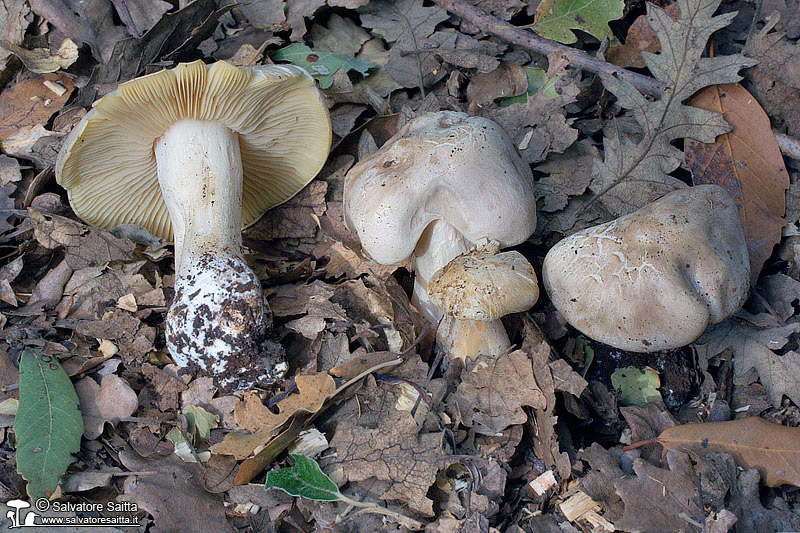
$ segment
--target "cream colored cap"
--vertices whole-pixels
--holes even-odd
[[[702,185],[674,191],[636,212],[607,223],[580,231],[562,240],[548,252],[543,265],[543,283],[551,301],[572,326],[594,339],[617,348],[637,352],[649,352],[685,346],[699,337],[709,324],[720,322],[743,306],[749,292],[749,257],[738,209],[734,200],[721,186]]]
[[[492,250],[484,250],[477,248],[460,255],[434,274],[427,287],[432,302],[446,314],[461,320],[475,320],[484,321],[495,320],[509,314],[528,310],[537,302],[539,294],[537,278],[532,266],[521,254],[515,251],[496,253]]]
[[[315,177],[326,160],[331,143],[331,127],[328,112],[312,79],[304,70],[294,66],[274,65],[238,68],[222,61],[209,66],[199,60],[128,81],[93,104],[93,108],[71,132],[58,156],[55,172],[58,183],[68,190],[71,205],[79,217],[91,225],[108,229],[123,224],[135,224],[168,241],[173,239],[172,224],[158,184],[154,143],[174,123],[183,119],[219,121],[238,134],[243,170],[242,220],[244,227],[253,223],[267,210],[291,198]]]

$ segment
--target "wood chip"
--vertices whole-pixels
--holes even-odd
[[[57,82],[49,80],[45,80],[43,83],[47,88],[53,92],[58,96],[62,96],[68,90]]]
[[[549,489],[557,484],[554,474],[552,470],[548,470],[530,482],[529,485],[534,492],[539,496],[543,496],[547,491]]]
[[[600,505],[585,493],[581,491],[578,491],[568,499],[560,504],[559,505],[559,509],[568,521],[573,522],[583,516],[590,511],[595,511],[600,510]]]

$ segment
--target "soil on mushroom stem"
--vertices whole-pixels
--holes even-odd
[[[696,364],[696,359],[690,347],[684,347],[672,350],[649,353],[638,353],[625,351],[597,342],[592,341],[591,347],[594,351],[594,359],[585,377],[589,382],[599,381],[606,385],[610,390],[614,390],[611,380],[611,375],[619,369],[631,366],[639,368],[650,367],[658,371],[661,383],[660,391],[666,407],[671,410],[677,410],[697,392],[700,380]]]

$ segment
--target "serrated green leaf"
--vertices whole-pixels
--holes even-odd
[[[205,439],[210,438],[210,430],[218,427],[219,417],[198,406],[189,405],[182,411],[187,420],[187,434],[195,438],[197,437]]]
[[[550,39],[566,44],[571,44],[577,41],[575,33],[569,30],[578,29],[588,33],[601,40],[612,36],[608,22],[619,19],[623,16],[624,0],[542,0],[537,9],[532,29],[541,36]]]
[[[270,472],[266,475],[265,489],[278,488],[293,496],[298,496],[308,499],[320,501],[335,501],[340,499],[340,494],[337,486],[321,469],[315,460],[307,456],[298,454],[290,454],[295,462],[294,466]]]
[[[321,89],[326,89],[331,86],[334,73],[340,68],[347,72],[354,71],[366,76],[369,69],[376,67],[375,63],[343,54],[338,54],[331,52],[315,52],[302,43],[295,43],[278,50],[272,54],[272,59],[276,61],[286,61],[302,68],[319,81]]]
[[[79,401],[71,380],[56,358],[26,348],[21,354],[19,380],[19,402],[13,427],[16,438],[17,451],[16,455],[17,471],[28,482],[27,491],[30,498],[34,500],[50,494],[57,486],[59,479],[74,460],[73,453],[79,452],[81,439],[84,429],[83,420],[78,407]]]
[[[661,393],[657,390],[660,385],[660,379],[657,371],[649,367],[642,369],[631,366],[616,370],[611,377],[611,382],[619,394],[619,402],[623,405],[632,405],[645,407],[648,403],[661,400]]]

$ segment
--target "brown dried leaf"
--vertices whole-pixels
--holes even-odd
[[[418,434],[417,424],[409,413],[399,411],[393,419],[383,418],[378,428],[366,428],[345,420],[339,423],[329,446],[336,449],[336,455],[324,463],[327,473],[336,472],[333,477],[345,481],[355,482],[375,478],[389,483],[376,498],[390,500],[400,500],[409,506],[411,510],[424,516],[433,516],[433,503],[426,495],[439,469],[445,467],[450,461],[441,449],[442,436],[438,433]]]
[[[155,328],[144,324],[130,313],[113,307],[103,315],[102,320],[96,320],[82,323],[75,327],[75,331],[89,337],[111,340],[118,346],[119,350],[118,354],[127,365],[133,365],[140,364],[148,353],[152,351],[156,333]]]
[[[321,409],[324,403],[336,390],[336,386],[332,377],[326,373],[311,375],[302,375],[295,377],[298,393],[289,395],[277,404],[278,414],[273,413],[252,393],[246,394],[243,401],[238,404],[235,410],[236,421],[241,428],[256,432],[265,431],[273,431],[281,426],[292,416],[298,413],[315,413]]]
[[[20,58],[27,68],[33,72],[41,74],[55,72],[60,69],[65,69],[74,63],[78,58],[78,46],[70,39],[65,39],[58,50],[55,55],[51,55],[49,49],[43,48],[38,48],[30,50],[21,47],[7,41],[0,41],[0,46],[5,48],[12,52]]]
[[[342,321],[346,320],[346,313],[339,305],[329,301],[334,293],[334,287],[316,279],[312,284],[304,285],[286,285],[279,287],[277,292],[269,301],[270,308],[276,317],[294,316],[307,314],[311,316]]]
[[[30,23],[33,17],[30,13],[30,9],[26,0],[3,0],[0,4],[0,21],[4,22],[0,26],[0,39],[5,40],[17,45],[22,44],[26,30]],[[10,53],[0,47],[0,77],[3,76]]]
[[[709,360],[730,347],[734,353],[735,383],[742,384],[752,367],[756,369],[762,384],[766,387],[774,406],[781,406],[783,394],[800,406],[800,352],[789,351],[780,356],[773,350],[780,350],[788,341],[790,335],[800,331],[800,323],[796,322],[775,327],[776,318],[769,315],[750,315],[741,312],[719,324],[710,327],[695,344],[699,357]],[[759,324],[767,321],[767,325]]]
[[[694,469],[688,455],[671,449],[667,454],[668,470],[657,467],[641,459],[635,459],[633,466],[635,477],[615,481],[614,486],[625,504],[624,517],[615,523],[616,527],[624,531],[636,531],[649,532],[670,531],[678,533],[687,533],[697,531],[694,525],[689,523],[684,517],[697,521],[703,520],[704,512],[698,506],[697,484]]]
[[[62,245],[65,249],[66,260],[71,267],[76,270],[90,266],[101,266],[115,260],[126,260],[130,258],[135,246],[130,240],[117,238],[107,231],[93,228],[67,218],[56,215],[45,215],[32,208],[28,208],[29,213],[34,225],[34,233],[40,244],[46,248],[54,249]]]
[[[647,22],[647,15],[640,15],[629,28],[626,36],[624,45],[610,47],[606,55],[606,59],[613,64],[626,68],[631,67],[642,68],[646,66],[640,52],[658,53],[661,49],[656,33]],[[675,19],[679,16],[679,6],[677,2],[664,7],[664,11]]]
[[[285,9],[286,17],[286,21],[292,29],[290,39],[293,41],[300,41],[306,33],[305,18],[310,17],[321,7],[325,4],[325,0],[287,0]]]
[[[750,87],[754,95],[770,117],[777,128],[795,137],[800,136],[800,106],[796,105],[800,97],[800,45],[786,39],[783,33],[772,31],[777,21],[773,19],[758,32],[751,37],[744,50],[745,54],[757,60],[758,64],[746,72],[746,77],[751,83]]]
[[[48,74],[34,77],[23,80],[4,90],[0,94],[0,128],[0,141],[4,140],[22,128],[46,124],[52,115],[61,109],[70,97],[74,86],[70,78],[62,74]],[[56,82],[68,90],[59,96],[44,85],[46,80]]]
[[[692,173],[694,185],[710,183],[720,185],[734,197],[739,207],[749,252],[751,268],[751,283],[755,284],[763,265],[771,254],[773,248],[781,239],[781,230],[785,222],[783,216],[786,209],[785,192],[789,187],[789,177],[777,142],[771,128],[770,119],[752,95],[738,83],[707,87],[688,100],[692,106],[720,113],[732,128],[731,132],[720,135],[714,143],[709,144],[687,139],[684,146],[686,163]]]
[[[135,502],[143,510],[151,514],[154,520],[152,531],[163,533],[177,531],[213,531],[222,533],[235,531],[227,522],[222,498],[211,494],[201,487],[200,482],[202,475],[198,466],[183,461],[174,454],[154,460],[143,459],[127,449],[123,449],[119,454],[119,459],[127,469],[132,471],[159,472],[155,475],[127,476],[124,483],[124,493],[118,497],[118,501]]]
[[[282,24],[286,21],[286,17],[284,13],[284,0],[260,0],[255,2],[243,3],[237,7],[242,11],[250,24],[256,28],[272,31],[279,31]]]
[[[4,187],[10,183],[20,181],[22,177],[19,163],[17,159],[9,157],[3,154],[0,154],[0,187]]]
[[[150,382],[149,387],[152,393],[154,405],[160,410],[165,412],[173,410],[177,410],[179,396],[187,387],[185,383],[179,378],[156,367],[148,363],[141,365],[141,372]]]
[[[540,410],[546,406],[545,396],[537,386],[530,357],[525,351],[518,350],[508,354],[499,356],[495,359],[480,358],[473,362],[468,362],[467,366],[462,370],[461,381],[455,393],[448,402],[450,408],[463,424],[474,429],[479,434],[496,434],[512,424],[523,424],[528,418],[522,406],[529,406]]]
[[[670,427],[661,433],[657,439],[665,448],[702,453],[709,448],[732,455],[737,463],[745,469],[757,468],[768,486],[775,487],[785,484],[800,486],[800,428],[784,426],[770,422],[758,417],[749,417],[731,421],[712,423],[694,423]]]
[[[553,154],[542,164],[536,167],[537,171],[546,173],[550,175],[536,180],[535,185],[537,200],[537,206],[541,212],[554,212],[562,210],[567,206],[569,197],[583,194],[591,181],[592,177],[592,162],[599,152],[589,139],[582,139],[571,146],[562,154]]]
[[[261,219],[252,226],[244,231],[244,237],[259,240],[268,240],[282,238],[313,238],[316,234],[318,226],[317,218],[324,214],[326,209],[325,196],[327,189],[327,182],[316,180],[312,182],[289,201],[268,211]]]
[[[515,96],[525,93],[528,88],[528,79],[524,68],[514,63],[503,62],[495,69],[488,73],[479,73],[472,77],[467,88],[467,97],[471,112],[492,103],[498,98]]]
[[[549,365],[555,384],[555,390],[564,391],[573,395],[579,397],[588,384],[586,380],[579,374],[563,359],[558,359],[549,363]]]
[[[90,440],[96,439],[102,434],[105,423],[133,415],[138,406],[138,399],[136,394],[127,383],[114,374],[103,375],[100,386],[94,379],[87,376],[76,383],[75,388],[80,401],[80,409],[84,422],[84,436]]]

